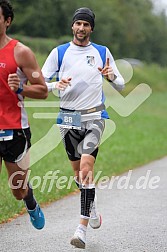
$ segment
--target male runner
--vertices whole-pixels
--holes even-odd
[[[60,111],[57,122],[60,128],[64,145],[69,159],[73,168],[75,177],[75,181],[81,192],[81,208],[80,223],[74,235],[71,240],[71,244],[79,248],[85,248],[86,238],[86,232],[88,223],[93,228],[100,228],[102,219],[101,216],[97,211],[95,201],[95,186],[93,182],[94,165],[97,155],[101,137],[104,130],[105,123],[105,119],[109,118],[104,106],[104,95],[102,90],[103,80],[104,76],[116,89],[121,90],[124,86],[124,81],[117,68],[110,52],[107,47],[95,44],[90,41],[90,36],[94,29],[95,23],[95,14],[88,8],[84,7],[76,10],[73,16],[72,24],[73,40],[52,50],[45,63],[42,69],[43,74],[47,83],[49,92],[58,88],[60,96]],[[59,81],[55,82],[48,82],[56,75],[59,74]]]
[[[47,88],[40,70],[34,55],[30,49],[21,43],[7,36],[6,31],[11,24],[14,17],[13,9],[10,3],[6,0],[0,0],[0,170],[3,159],[7,170],[9,179],[12,178],[11,188],[13,194],[17,200],[23,200],[29,213],[31,222],[35,228],[40,229],[44,228],[45,221],[43,213],[39,205],[33,195],[32,187],[27,183],[26,178],[28,170],[28,157],[26,158],[27,162],[24,167],[20,164],[26,156],[26,154],[31,145],[30,141],[31,137],[30,129],[26,112],[23,105],[23,101],[25,96],[30,98],[43,99],[47,98]],[[27,81],[29,81],[31,85],[27,85]],[[22,184],[18,186],[21,180]]]

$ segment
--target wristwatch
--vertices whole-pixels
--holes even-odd
[[[118,77],[114,74],[114,79],[113,80],[107,79],[107,81],[112,82]]]
[[[20,94],[23,90],[23,84],[20,82],[19,86],[16,92],[16,94]]]

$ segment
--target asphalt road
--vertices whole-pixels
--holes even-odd
[[[87,243],[85,251],[96,252],[167,252],[167,156],[162,159],[151,163],[142,167],[135,169],[132,173],[125,173],[114,181],[112,180],[107,184],[101,184],[106,189],[97,189],[98,207],[103,217],[103,223],[100,229],[94,230],[89,227],[87,233]],[[43,208],[46,219],[46,225],[44,229],[39,231],[33,228],[30,223],[28,214],[21,216],[9,223],[0,225],[0,252],[39,252],[43,251],[54,252],[62,252],[79,251],[79,249],[74,249],[69,243],[72,236],[78,223],[79,217],[79,193],[65,198],[54,203],[47,207]]]

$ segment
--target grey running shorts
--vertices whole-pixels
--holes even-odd
[[[104,119],[98,119],[100,120],[95,119],[97,120],[92,120],[84,122],[81,123],[81,130],[75,129],[68,129],[61,127],[60,126],[60,131],[62,138],[68,157],[71,161],[75,161],[80,159],[82,154],[88,154],[93,156],[96,158],[98,152],[98,148],[104,130],[105,124]]]

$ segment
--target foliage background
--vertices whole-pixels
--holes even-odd
[[[52,38],[54,42],[51,44],[55,46],[60,42],[65,42],[71,39],[71,25],[73,13],[77,8],[85,6],[90,8],[96,13],[96,24],[95,29],[92,35],[92,39],[94,42],[107,45],[116,59],[121,58],[137,58],[148,63],[153,62],[166,66],[167,50],[166,42],[167,40],[167,18],[163,12],[155,14],[153,10],[153,5],[151,0],[87,0],[23,0],[11,0],[15,10],[15,19],[10,29],[10,33],[33,37]],[[47,41],[45,45],[46,50],[51,50],[47,46]]]

